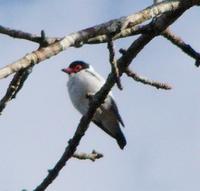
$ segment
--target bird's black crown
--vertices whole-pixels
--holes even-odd
[[[86,63],[82,61],[76,60],[78,61],[73,61],[69,66],[70,68],[74,68],[75,66],[80,65],[82,66],[82,69],[86,69],[89,68],[89,64]]]

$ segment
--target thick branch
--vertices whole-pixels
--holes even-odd
[[[112,20],[106,23],[82,30],[78,32],[70,34],[61,40],[52,44],[48,47],[42,48],[27,55],[21,59],[0,69],[0,79],[8,76],[15,72],[16,72],[31,65],[31,63],[36,64],[46,59],[56,55],[60,52],[72,46],[76,46],[84,43],[89,39],[101,35],[109,34],[114,34],[119,32],[127,28],[129,28],[139,24],[145,21],[163,13],[170,12],[180,9],[186,9],[199,4],[200,0],[192,0],[194,1],[188,0],[168,0],[151,6],[139,12],[126,17],[122,17],[118,19]]]
[[[131,36],[140,34],[145,32],[144,27],[139,25],[138,25],[136,26],[135,26],[128,28],[125,29],[120,31],[120,32],[115,35],[113,35],[112,40],[120,39],[121,38],[125,38]],[[91,44],[96,44],[108,42],[108,36],[106,35],[101,35],[93,38],[87,39],[89,40],[84,43]]]
[[[64,153],[53,169],[49,171],[49,173],[47,176],[43,181],[35,190],[36,191],[42,191],[46,189],[53,181],[57,176],[60,170],[64,167],[66,163],[76,150],[76,149],[79,144],[81,139],[84,135],[87,129],[89,124],[92,119],[95,112],[97,108],[101,105],[115,83],[116,81],[115,75],[112,73],[110,73],[104,85],[100,90],[101,91],[97,92],[91,101],[88,111],[81,119],[77,129],[73,137],[70,141],[69,144],[66,148]],[[136,56],[144,47],[147,44],[157,35],[158,35],[164,30],[180,16],[186,9],[181,9],[165,15],[158,18],[151,26],[153,30],[151,31],[157,31],[148,34],[144,34],[140,36],[137,40],[133,42],[131,46],[127,49],[126,54],[122,55],[118,61],[118,67],[120,70],[120,74],[122,75],[126,68],[129,66],[131,62]]]

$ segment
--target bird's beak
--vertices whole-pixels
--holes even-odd
[[[70,74],[74,71],[70,68],[65,68],[60,71],[62,71],[68,74]]]

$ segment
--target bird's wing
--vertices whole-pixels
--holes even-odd
[[[114,100],[111,96],[109,96],[111,100],[111,109],[114,113],[116,115],[117,119],[121,124],[123,127],[125,126],[123,121],[120,115],[116,104]]]
[[[108,96],[108,98],[109,98],[111,102],[110,101],[111,106],[110,110],[111,109],[114,113],[117,118],[117,119],[121,124],[123,127],[125,126],[123,121],[120,115],[116,104],[113,98],[112,97],[112,93],[110,92]],[[105,83],[105,82],[104,78],[97,73],[93,70],[92,73],[90,70],[86,70],[86,72],[92,76],[97,80],[100,82],[101,86]]]
[[[126,144],[126,139],[123,134],[121,130],[117,121],[116,121],[113,123],[112,119],[111,122],[110,120],[108,124],[106,123],[108,125],[103,124],[105,121],[102,123],[101,121],[95,120],[93,118],[93,122],[104,131],[116,140],[120,148],[123,149]]]
[[[109,130],[105,128],[101,122],[93,119],[93,121],[95,124],[96,125],[99,127],[105,132],[112,137],[115,138],[115,137]]]
[[[105,82],[105,79],[97,73],[94,71],[86,70],[87,73],[91,76],[95,78],[95,80],[97,80],[102,84],[106,83]]]

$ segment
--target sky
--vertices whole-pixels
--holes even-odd
[[[94,162],[71,159],[60,173],[57,179],[48,187],[48,191],[82,190],[89,191],[93,190],[100,191],[104,190],[117,191],[125,190],[130,191],[134,190],[141,191],[186,191],[191,190],[196,191],[200,190],[199,178],[200,174],[200,120],[199,116],[200,110],[199,96],[200,92],[199,84],[200,78],[199,69],[194,66],[194,61],[180,50],[162,37],[158,37],[148,44],[131,64],[131,68],[138,73],[151,79],[169,83],[174,88],[170,91],[160,90],[138,83],[125,76],[122,77],[123,91],[113,88],[113,92],[121,115],[126,126],[123,130],[127,140],[127,146],[122,152],[115,141],[93,124],[91,124],[86,134],[81,141],[77,151],[89,153],[94,149],[104,154],[104,158]],[[5,191],[33,190],[43,179],[47,175],[47,171],[53,167],[63,153],[69,139],[73,136],[81,116],[72,106],[66,88],[67,76],[60,71],[64,67],[68,66],[73,60],[83,60],[91,64],[102,75],[106,77],[110,69],[106,44],[99,45],[86,45],[81,48],[71,48],[35,66],[32,73],[22,89],[14,100],[9,103],[0,118],[0,190]],[[152,4],[150,0],[137,1],[129,0],[120,1],[94,0],[59,0],[55,1],[45,0],[14,0],[10,1],[0,0],[0,11],[1,25],[37,34],[43,29],[48,36],[62,37],[70,33],[136,12]],[[199,8],[192,8],[185,13],[170,29],[199,51],[200,49],[199,37],[200,28],[197,24],[200,18]],[[37,49],[38,45],[28,41],[11,38],[0,34],[0,68]],[[115,41],[116,50],[128,47],[135,37]],[[0,97],[4,95],[9,82],[13,77],[0,80]]]

